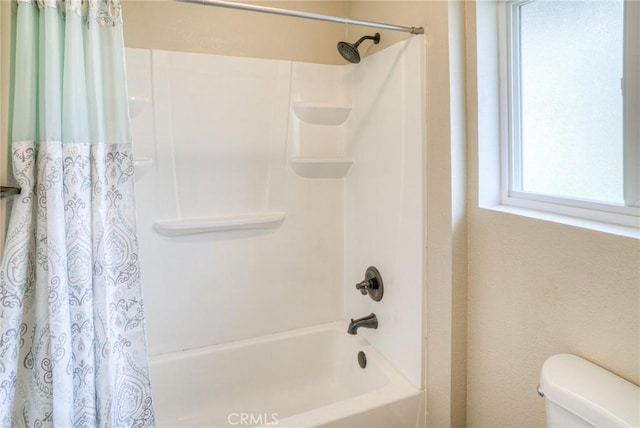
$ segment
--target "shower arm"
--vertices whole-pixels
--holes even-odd
[[[378,37],[366,35],[362,37],[356,42],[352,45],[356,48],[365,40],[374,40],[374,43],[378,43],[380,39],[379,40],[379,35],[378,33]]]
[[[324,21],[338,23],[362,26],[405,32],[412,34],[424,34],[424,29],[421,27],[412,27],[400,26],[370,21],[359,20],[299,11],[262,6],[218,0],[173,0],[179,2],[196,4],[242,10],[294,17]]]

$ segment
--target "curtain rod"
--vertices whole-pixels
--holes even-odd
[[[405,32],[413,34],[424,34],[424,29],[421,27],[412,27],[400,26],[383,23],[345,18],[333,16],[269,7],[218,0],[173,0],[180,2],[235,9],[287,16],[338,23],[356,25]]]

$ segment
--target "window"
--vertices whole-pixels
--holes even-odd
[[[640,207],[640,64],[640,2],[619,0],[575,0],[571,1],[525,0],[504,2],[502,67],[504,90],[502,96],[504,121],[502,183],[502,203],[637,227],[639,223]]]

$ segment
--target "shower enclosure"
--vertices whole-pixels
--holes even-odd
[[[424,38],[414,37],[363,59],[360,64],[339,66],[128,48],[129,86],[134,107],[132,123],[136,158],[139,231],[153,381],[159,424],[197,426],[210,419],[225,427],[236,414],[277,415],[278,420],[315,425],[371,426],[371,418],[402,426],[414,426],[422,408],[424,231],[423,226],[423,110]],[[384,298],[378,303],[355,289],[370,265],[376,266],[384,278]],[[377,330],[360,329],[355,337],[347,334],[347,320],[375,312],[380,323]],[[370,354],[371,366],[361,369],[356,358],[361,349]],[[198,400],[190,400],[177,390],[208,391]],[[329,374],[313,380],[299,373],[315,370]],[[295,397],[312,397],[295,406],[284,405]],[[299,379],[302,384],[287,386],[287,379]],[[224,389],[227,399],[218,399]]]

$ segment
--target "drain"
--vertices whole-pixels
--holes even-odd
[[[367,363],[367,359],[366,354],[362,351],[361,350],[358,354],[357,359],[358,357],[358,363],[360,367],[364,369],[366,367]]]

